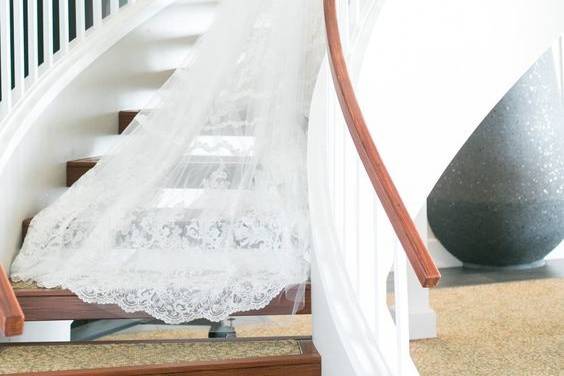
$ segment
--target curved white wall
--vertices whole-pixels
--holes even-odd
[[[374,138],[407,205],[414,216],[422,207],[428,194],[448,164],[475,128],[500,99],[545,50],[551,46],[564,31],[564,2],[560,0],[478,0],[474,1],[450,0],[393,0],[386,3],[374,32],[361,72],[358,88],[361,104]],[[441,266],[455,266],[458,262],[438,245],[430,244]]]
[[[32,125],[0,176],[0,263],[7,266],[19,248],[21,240],[21,223],[24,218],[32,216],[62,193],[65,185],[65,162],[69,160],[101,154],[117,140],[117,115],[119,110],[142,108],[155,90],[159,88],[188,53],[199,35],[206,30],[213,17],[215,3],[207,1],[199,2],[187,0],[179,0],[126,36],[103,55],[63,90],[40,118]]]

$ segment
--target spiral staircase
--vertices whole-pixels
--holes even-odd
[[[78,375],[188,374],[193,375],[407,375],[418,374],[409,354],[409,340],[418,329],[417,314],[429,315],[427,288],[436,286],[441,276],[426,245],[426,219],[421,217],[426,196],[450,160],[491,107],[564,28],[564,5],[557,0],[543,0],[534,4],[501,0],[496,3],[471,4],[462,0],[446,7],[437,0],[422,4],[409,0],[381,2],[376,0],[324,0],[328,55],[321,69],[311,109],[308,152],[310,202],[315,250],[310,287],[306,290],[306,305],[298,314],[313,314],[314,338],[272,338],[208,341],[150,341],[67,343],[0,343],[0,359],[16,360],[9,372]],[[17,1],[1,1],[0,18],[0,68],[1,86],[0,109],[0,175],[9,176],[26,135],[64,88],[121,38],[172,4],[173,0],[143,1]],[[147,319],[143,313],[127,313],[115,306],[86,304],[69,291],[11,282],[0,264],[0,333],[9,338],[27,332],[30,323],[66,320]],[[66,161],[66,186],[70,186],[97,163],[96,156]],[[293,305],[282,293],[267,308],[239,315],[277,315],[287,313]],[[138,112],[125,109],[119,113],[116,133],[122,134]],[[9,228],[21,228],[24,237],[31,218],[8,216]],[[226,351],[225,346],[235,349],[232,356],[195,357],[201,346],[216,354]],[[456,38],[467,43],[454,57],[446,53]],[[475,33],[475,23],[492,27]],[[392,288],[394,302],[391,310],[388,301]],[[452,114],[459,114],[456,126],[452,126]],[[453,94],[460,94],[464,101],[456,101]],[[489,56],[487,67],[482,61],[482,56]],[[9,182],[17,190],[18,179]],[[410,61],[401,60],[400,56],[411,56]],[[0,207],[5,215],[10,205]],[[507,9],[512,9],[511,18],[506,17]],[[484,41],[492,42],[489,50]]]

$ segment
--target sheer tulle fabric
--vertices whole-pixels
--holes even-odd
[[[70,289],[87,302],[117,304],[126,311],[143,311],[168,323],[179,323],[201,318],[219,321],[236,312],[262,308],[287,287],[305,284],[309,274],[310,237],[305,166],[307,118],[310,97],[323,51],[320,0],[224,0],[220,6],[216,20],[183,67],[179,68],[135,121],[119,145],[53,204],[34,218],[22,249],[12,266],[12,279],[32,280],[45,287],[61,287]],[[298,294],[293,298],[299,303],[304,297]]]

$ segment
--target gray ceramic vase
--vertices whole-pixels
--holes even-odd
[[[468,266],[522,267],[543,265],[543,259],[564,239],[564,108],[558,86],[553,54],[549,51],[543,55],[492,110],[458,153],[438,182],[428,199],[428,216],[430,225],[436,236],[446,249]]]

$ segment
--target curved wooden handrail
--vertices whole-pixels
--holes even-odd
[[[23,329],[25,318],[23,312],[10,282],[7,274],[2,265],[0,265],[0,335],[9,336],[14,336],[23,334]]]
[[[409,259],[420,282],[423,287],[435,287],[438,283],[441,276],[429,252],[421,238],[383,162],[367,127],[352,85],[342,47],[338,22],[336,6],[336,0],[324,0],[324,8],[326,29],[329,52],[329,60],[336,92],[349,130],[357,150],[374,188]]]

